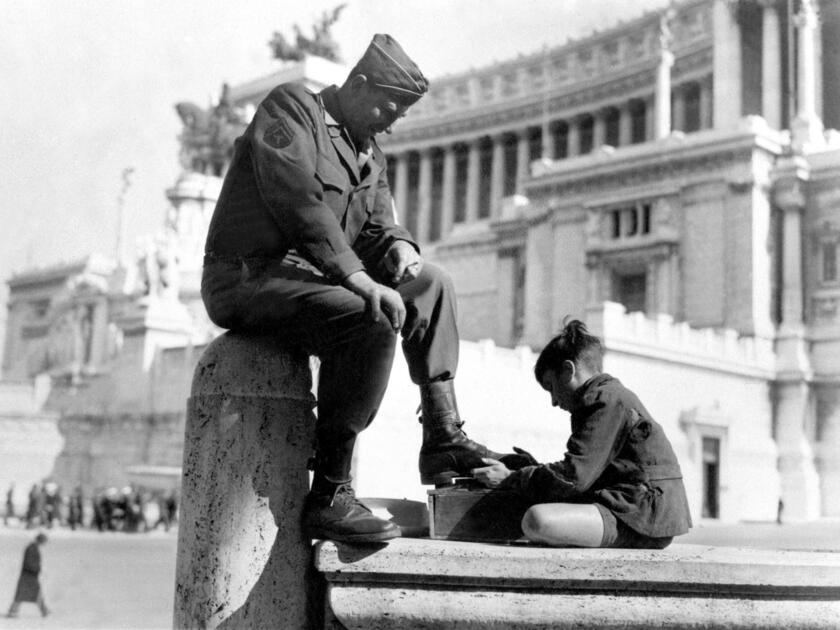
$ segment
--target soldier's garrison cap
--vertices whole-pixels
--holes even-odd
[[[350,75],[364,74],[373,85],[391,91],[409,104],[416,102],[428,89],[428,82],[418,67],[391,36],[384,34],[376,34]]]

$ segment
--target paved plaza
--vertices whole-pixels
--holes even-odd
[[[42,549],[43,567],[42,583],[51,615],[43,620],[34,604],[22,604],[19,618],[10,619],[0,616],[0,630],[98,630],[165,629],[171,628],[177,534],[159,531],[148,534],[101,533],[60,529],[48,533],[50,540]],[[725,525],[703,522],[679,543],[840,552],[840,519],[827,519],[816,522],[799,524],[752,523]],[[0,604],[3,613],[12,599],[25,545],[35,536],[35,530],[0,527]]]

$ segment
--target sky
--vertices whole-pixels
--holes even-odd
[[[179,176],[177,137],[182,126],[173,105],[186,100],[204,106],[215,104],[224,82],[234,85],[278,70],[267,43],[276,30],[291,38],[295,23],[307,33],[318,18],[344,1],[347,5],[331,31],[349,65],[363,53],[373,34],[381,32],[394,36],[430,79],[561,44],[667,4],[665,0],[241,0],[0,0],[0,74],[5,88],[0,95],[0,221],[0,300],[6,301],[6,281],[14,272],[81,259],[91,252],[115,255],[121,194],[127,244],[160,229],[168,203],[164,192]],[[127,168],[134,169],[126,191],[121,173]],[[0,309],[0,328],[5,318],[5,308]]]

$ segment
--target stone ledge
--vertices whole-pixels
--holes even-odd
[[[311,391],[312,381],[308,356],[289,352],[272,336],[252,336],[226,332],[212,341],[202,353],[195,368],[191,391],[192,397],[217,395],[292,399],[314,404],[315,400]]]
[[[497,545],[403,538],[378,547],[354,547],[326,541],[317,544],[314,563],[328,582],[328,601],[336,628],[563,628],[567,627],[834,628],[840,615],[840,553],[778,551],[675,544],[663,551],[600,549],[560,549],[523,545]]]

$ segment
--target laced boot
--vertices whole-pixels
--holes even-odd
[[[357,500],[349,480],[341,482],[333,482],[316,473],[312,489],[306,498],[303,516],[303,533],[312,539],[327,539],[341,542],[360,543],[368,543],[385,541],[400,536],[400,529],[395,523],[374,516],[370,510]]]
[[[423,441],[419,456],[419,466],[422,485],[443,485],[455,476],[468,476],[473,468],[485,466],[482,458],[499,459],[504,456],[468,438],[466,434],[461,428],[464,423],[460,420],[452,380],[434,382],[420,386],[421,398],[421,422],[423,426]]]

